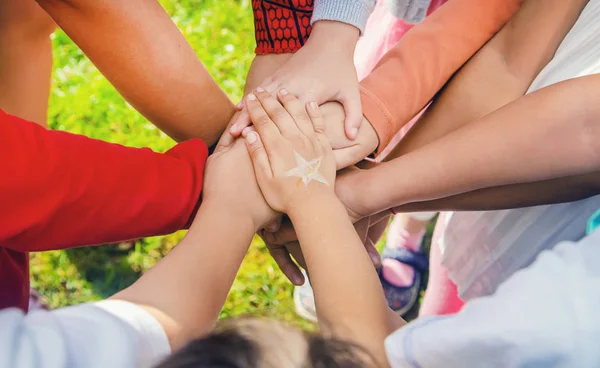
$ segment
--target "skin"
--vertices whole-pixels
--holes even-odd
[[[597,95],[595,77],[588,77],[551,87],[519,99],[542,68],[552,57],[561,40],[572,26],[588,1],[566,2],[557,1],[540,3],[536,0],[528,0],[509,23],[461,69],[420,121],[421,128],[401,142],[393,160],[369,170],[352,169],[339,174],[335,189],[354,221],[378,213],[389,215],[388,208],[395,207],[396,212],[449,209],[473,209],[508,208],[553,202],[556,198],[571,199],[591,193],[589,169],[593,171],[595,155],[584,137],[590,130],[597,113],[592,102]],[[293,229],[283,228],[268,241],[279,246],[295,240]],[[566,133],[573,157],[557,157],[551,142],[564,141]],[[568,188],[552,178],[576,175],[569,182],[580,186]],[[543,24],[554,24],[555,28],[542,27]],[[493,189],[471,192],[487,187],[498,187]],[[513,165],[524,161],[529,165]],[[581,166],[573,165],[575,158]]]
[[[56,27],[54,22],[37,4],[34,0],[7,1],[3,0],[0,4],[0,108],[8,113],[42,125],[46,125],[52,63],[52,49],[50,36]]]
[[[272,208],[287,214],[298,232],[300,245],[312,280],[317,310],[321,321],[327,321],[325,326],[335,336],[351,340],[366,348],[380,366],[388,366],[383,342],[387,335],[403,321],[397,316],[391,317],[376,273],[351,222],[346,215],[345,208],[336,196],[333,187],[316,181],[303,185],[285,173],[296,165],[294,150],[305,157],[322,157],[323,163],[319,172],[329,181],[335,179],[335,164],[331,147],[324,133],[324,122],[317,108],[309,107],[307,116],[303,105],[294,97],[288,94],[279,94],[282,106],[268,92],[256,92],[246,98],[246,105],[258,134],[251,130],[244,133],[259,185],[266,200]],[[339,288],[341,284],[352,285],[352,288]]]
[[[206,168],[206,179],[203,192],[203,202],[189,231],[179,245],[155,266],[132,285],[110,298],[134,303],[149,311],[163,327],[174,351],[181,347],[192,338],[206,334],[212,330],[239,268],[255,232],[266,223],[271,221],[278,215],[266,205],[257,186],[249,156],[242,140],[227,146],[223,146],[209,158]],[[229,231],[232,221],[236,222],[236,232]],[[241,167],[240,162],[246,163]]]
[[[134,0],[130,1],[108,0],[102,1],[68,0],[36,0],[39,4],[83,51],[123,96],[131,104],[158,127],[175,140],[180,141],[195,137],[203,139],[209,146],[216,142],[234,113],[234,106],[228,98],[211,77],[168,15],[157,1]]]
[[[321,20],[314,24],[309,38],[304,46],[293,55],[273,55],[283,61],[273,74],[272,69],[266,70],[265,76],[255,82],[251,77],[252,71],[249,76],[249,85],[262,87],[267,91],[272,92],[284,89],[297,96],[305,103],[315,101],[320,104],[330,101],[338,101],[343,105],[345,112],[345,131],[348,138],[353,140],[357,137],[359,128],[363,120],[360,104],[360,96],[356,70],[353,63],[353,55],[359,36],[359,30],[353,26],[339,22]],[[251,124],[247,111],[244,109],[232,127],[231,132],[233,136],[238,137],[244,128]]]

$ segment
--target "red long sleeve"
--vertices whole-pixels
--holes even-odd
[[[206,144],[196,139],[183,142],[164,154],[159,154],[147,149],[130,148],[60,131],[50,131],[34,124],[6,114],[0,110],[0,151],[3,157],[0,161],[0,234],[0,252],[0,307],[14,304],[15,300],[8,295],[23,285],[7,275],[8,269],[22,268],[28,252],[113,242],[140,237],[167,234],[183,228],[192,216],[201,193],[203,169],[208,154]]]
[[[314,4],[314,0],[253,0],[252,5],[254,14],[256,46],[255,53],[259,55],[287,53],[293,53],[297,51],[304,45],[310,34],[311,30],[311,20]]]
[[[206,144],[196,139],[180,144],[165,154],[159,154],[147,149],[130,148],[60,131],[50,131],[2,112],[0,116],[0,151],[4,157],[0,162],[0,207],[5,210],[0,212],[0,245],[19,251],[37,251],[95,244],[170,233],[182,228],[188,222],[201,193],[203,168],[207,155]]]

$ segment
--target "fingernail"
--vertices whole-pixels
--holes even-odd
[[[244,104],[243,103],[243,98],[236,106],[237,109],[242,109]]]
[[[356,138],[358,132],[358,128],[354,127],[356,128],[352,128],[351,131],[351,136],[354,138]]]
[[[380,258],[379,254],[375,254],[371,253],[369,255],[373,264],[376,266],[378,266],[380,262]]]
[[[281,89],[280,92],[281,95],[287,95],[288,93],[288,91],[284,88],[285,89]]]
[[[252,144],[252,143],[256,142],[257,138],[257,136],[255,132],[251,132],[247,134],[246,138],[248,142],[248,143]]]
[[[317,105],[315,101],[311,101],[309,104],[309,107],[313,110],[317,110]]]
[[[256,91],[260,93],[264,92],[264,89],[262,87],[258,87],[257,86]]]
[[[249,95],[248,93],[247,99],[251,101],[252,101],[256,100],[256,96],[252,93],[250,93]]]
[[[231,126],[229,131],[231,132],[229,133],[233,133],[237,132],[237,129],[238,131],[237,125],[235,125],[235,124]]]

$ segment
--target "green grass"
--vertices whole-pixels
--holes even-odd
[[[134,147],[147,147],[162,152],[173,146],[174,142],[153,126],[124,101],[114,89],[64,33],[58,31],[54,37],[54,58],[53,88],[50,101],[49,120],[51,128],[64,130]],[[169,236],[143,239],[130,243],[34,254],[31,261],[32,285],[42,293],[54,308],[103,298],[130,284],[171,250],[183,236],[181,232]],[[182,31],[213,77],[234,101],[241,99],[246,74],[253,56],[254,40],[251,5],[250,0],[163,0],[162,4]],[[236,280],[222,313],[223,317],[238,315],[256,315],[272,317],[309,326],[297,318],[294,312],[291,285],[280,272],[261,242],[255,239]]]

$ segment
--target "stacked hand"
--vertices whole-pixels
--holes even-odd
[[[356,72],[353,61],[354,50],[359,36],[359,30],[353,26],[339,22],[319,21],[314,25],[310,36],[306,44],[297,52],[290,57],[283,56],[283,65],[279,68],[267,70],[269,74],[256,76],[252,68],[249,74],[247,82],[253,82],[249,77],[259,78],[258,85],[268,92],[275,93],[283,87],[298,97],[303,105],[310,101],[314,101],[318,104],[322,104],[328,101],[339,101],[344,106],[345,114],[345,129],[347,137],[352,140],[357,137],[362,120],[359,88]],[[238,107],[244,110],[232,127],[231,133],[237,137],[250,122],[248,112],[241,103]],[[261,68],[253,63],[253,67]]]
[[[252,159],[257,180],[266,201],[274,210],[284,213],[302,201],[310,200],[313,196],[335,196],[333,184],[335,180],[335,163],[332,150],[328,140],[324,133],[323,121],[316,103],[312,102],[305,107],[298,99],[282,90],[278,96],[281,102],[264,90],[246,96],[246,107],[255,126],[246,128],[243,133]]]
[[[278,93],[279,100],[264,90],[259,90],[247,96],[245,105],[255,126],[244,129],[243,133],[255,168],[256,178],[267,202],[274,210],[284,213],[297,202],[307,200],[311,197],[325,194],[334,195],[335,163],[328,139],[324,134],[323,118],[315,104],[309,104],[305,107],[299,100],[285,91]],[[292,260],[292,256],[300,266],[305,267],[303,257],[291,222],[286,218],[276,222],[277,226],[260,232],[276,262],[287,277],[296,285],[302,284],[304,279],[297,265]],[[379,255],[374,245],[386,226],[388,217],[375,219],[368,217],[361,221],[361,215],[349,209],[350,218],[356,223],[356,228],[375,266],[380,264]],[[359,169],[352,169],[343,174],[352,180],[347,180],[348,184],[355,182],[353,174],[357,173]],[[336,192],[339,186],[336,182]]]

